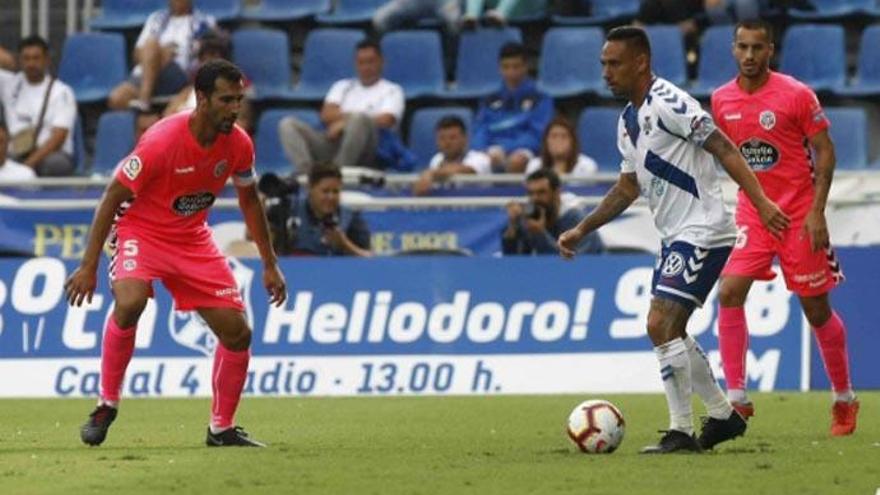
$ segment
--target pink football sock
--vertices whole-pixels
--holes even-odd
[[[212,414],[211,425],[219,429],[225,429],[234,425],[234,416],[245,384],[250,356],[249,350],[239,351],[230,351],[218,343],[215,353],[212,375],[213,398],[212,405]]]
[[[814,328],[816,338],[825,367],[834,391],[839,393],[849,391],[851,387],[845,325],[836,312],[832,312],[831,318],[822,326]]]
[[[722,365],[728,390],[745,390],[745,366],[749,340],[748,331],[744,308],[740,307],[720,307],[718,323],[719,327],[719,343]]]
[[[133,353],[135,341],[135,326],[121,329],[116,322],[115,316],[110,316],[103,337],[101,363],[101,400],[115,403],[119,401],[125,373]]]

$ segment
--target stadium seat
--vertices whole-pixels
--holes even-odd
[[[167,7],[167,0],[102,0],[101,14],[90,21],[90,28],[100,30],[118,30],[142,27],[149,15],[153,12]]]
[[[450,89],[438,96],[450,99],[469,99],[478,98],[486,95],[500,86],[501,82],[498,66],[498,54],[501,47],[509,41],[521,42],[522,36],[518,28],[500,29],[478,29],[474,31],[463,32],[459,37],[459,42],[455,68],[455,84]]]
[[[194,6],[201,11],[211,15],[219,22],[227,22],[236,20],[240,18],[242,13],[241,0],[195,0]],[[301,2],[302,0],[297,0]]]
[[[361,30],[349,29],[326,28],[311,31],[306,38],[299,82],[295,88],[291,98],[295,100],[306,101],[321,101],[333,83],[341,79],[354,77],[354,56],[356,44],[364,38],[364,34]]]
[[[619,172],[619,166],[622,158],[617,147],[617,138],[618,120],[622,109],[613,107],[587,107],[581,114],[578,120],[577,132],[582,152],[591,157],[597,162],[600,172]]]
[[[460,117],[464,122],[469,135],[473,116],[471,108],[465,107],[433,107],[420,109],[414,112],[408,130],[408,140],[409,148],[417,156],[417,164],[414,171],[418,172],[428,167],[431,158],[437,153],[435,133],[436,122],[448,115],[454,115]]]
[[[824,21],[837,20],[847,17],[852,17],[863,14],[877,14],[877,4],[875,0],[809,0],[809,4],[813,6],[815,10],[809,10],[794,8],[788,9],[788,13],[794,20],[811,21]]]
[[[592,91],[597,92],[604,88],[600,58],[604,37],[602,30],[597,27],[565,27],[548,29],[544,37],[539,64],[539,86],[555,98],[569,97]]]
[[[816,91],[825,91],[843,87],[845,82],[845,60],[844,27],[835,25],[811,25],[806,24],[792,26],[786,31],[783,42],[780,70],[798,79],[811,87]]]
[[[870,96],[880,94],[880,52],[878,48],[880,44],[880,24],[870,26],[864,30],[862,34],[856,75],[850,85],[834,89],[836,93],[847,96]]]
[[[652,56],[653,69],[656,74],[678,86],[684,86],[687,82],[686,59],[683,36],[680,29],[673,25],[653,25],[645,28],[650,40]]]
[[[256,166],[258,173],[273,172],[284,175],[289,175],[294,169],[284,153],[280,140],[278,129],[278,125],[281,119],[288,116],[296,116],[301,120],[317,128],[323,127],[317,111],[308,109],[291,110],[287,109],[273,109],[262,112],[258,121],[254,140],[256,159]]]
[[[696,97],[708,97],[716,89],[734,78],[738,72],[737,64],[731,53],[731,48],[734,32],[733,26],[712,26],[704,32],[700,42],[700,51],[697,78],[689,92]]]
[[[329,11],[331,3],[330,0],[299,0],[292,2],[289,0],[261,0],[259,5],[245,8],[241,16],[246,20],[261,21],[291,21],[309,17]]]
[[[421,30],[414,31],[400,31],[392,32],[384,36],[381,41],[381,46],[385,61],[383,77],[402,86],[407,99],[416,98],[440,93],[444,90],[445,78],[443,63],[443,58],[440,35],[437,31]]]
[[[91,103],[106,100],[114,87],[125,80],[127,73],[124,36],[117,33],[78,33],[70,36],[65,40],[59,70],[59,78],[73,88],[77,103]]]
[[[322,24],[339,25],[366,23],[370,22],[376,10],[381,6],[387,2],[387,0],[336,0],[335,6],[331,12],[327,13],[321,13],[316,16],[317,21]]]
[[[233,49],[233,59],[253,85],[255,100],[279,99],[287,99],[291,97],[293,91],[292,86],[289,42],[286,33],[280,30],[251,28],[234,31],[232,39]]]
[[[834,144],[837,169],[855,170],[866,168],[868,161],[867,121],[865,111],[861,108],[847,107],[849,108],[836,107],[838,108],[826,108],[825,112],[831,124],[829,132]]]
[[[121,159],[125,157],[134,147],[135,141],[135,118],[134,113],[127,111],[109,111],[102,114],[98,121],[95,142],[95,151],[92,172],[104,175],[109,175]]]
[[[614,23],[624,23],[634,18],[638,12],[639,8],[639,0],[582,0],[579,2],[583,11],[589,11],[591,15],[579,16],[574,16],[554,15],[552,18],[553,23],[561,25],[598,25]]]

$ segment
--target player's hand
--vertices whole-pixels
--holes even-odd
[[[561,255],[566,259],[573,259],[576,253],[576,249],[585,234],[581,232],[579,228],[575,227],[562,233],[558,239],[557,246]]]
[[[803,227],[804,235],[809,235],[812,251],[815,252],[828,246],[829,242],[829,235],[825,216],[822,211],[811,210],[805,219]]]
[[[284,277],[277,265],[265,266],[263,277],[263,283],[267,290],[270,297],[269,303],[279,307],[283,304],[287,297],[287,291]]]
[[[763,225],[769,230],[772,235],[778,239],[782,239],[782,232],[790,225],[790,219],[776,204],[768,199],[757,209]]]
[[[84,301],[90,304],[97,286],[96,269],[81,266],[76,269],[64,283],[64,287],[66,294],[66,299],[70,305],[80,307]]]

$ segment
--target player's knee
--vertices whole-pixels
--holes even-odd
[[[129,298],[120,298],[116,300],[113,314],[117,324],[121,328],[129,328],[135,326],[147,303],[147,299]]]
[[[812,328],[822,327],[832,317],[831,309],[826,305],[817,304],[815,305],[803,305],[804,314]]]
[[[737,288],[732,284],[722,282],[719,287],[718,295],[719,302],[722,307],[741,307],[745,302],[746,294]]]
[[[232,331],[227,333],[222,341],[224,347],[232,351],[242,351],[247,350],[250,346],[252,337],[252,333],[250,329],[247,325],[242,325],[237,327]]]

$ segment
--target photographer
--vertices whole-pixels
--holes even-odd
[[[541,168],[527,176],[526,183],[528,202],[525,206],[518,202],[512,202],[507,205],[509,223],[502,233],[502,252],[506,255],[537,254],[558,254],[557,239],[560,234],[578,224],[584,216],[584,212],[575,207],[565,207],[562,203],[560,178],[552,169]],[[594,233],[585,237],[578,248],[578,254],[595,254],[604,251],[604,246],[599,236]]]
[[[306,196],[297,196],[298,184],[267,173],[261,180],[260,191],[269,196],[267,214],[273,235],[273,243],[277,252],[286,255],[342,256],[370,257],[370,232],[360,212],[351,210],[340,205],[340,196],[342,185],[342,174],[337,166],[322,164],[312,168],[308,176],[308,190]]]

